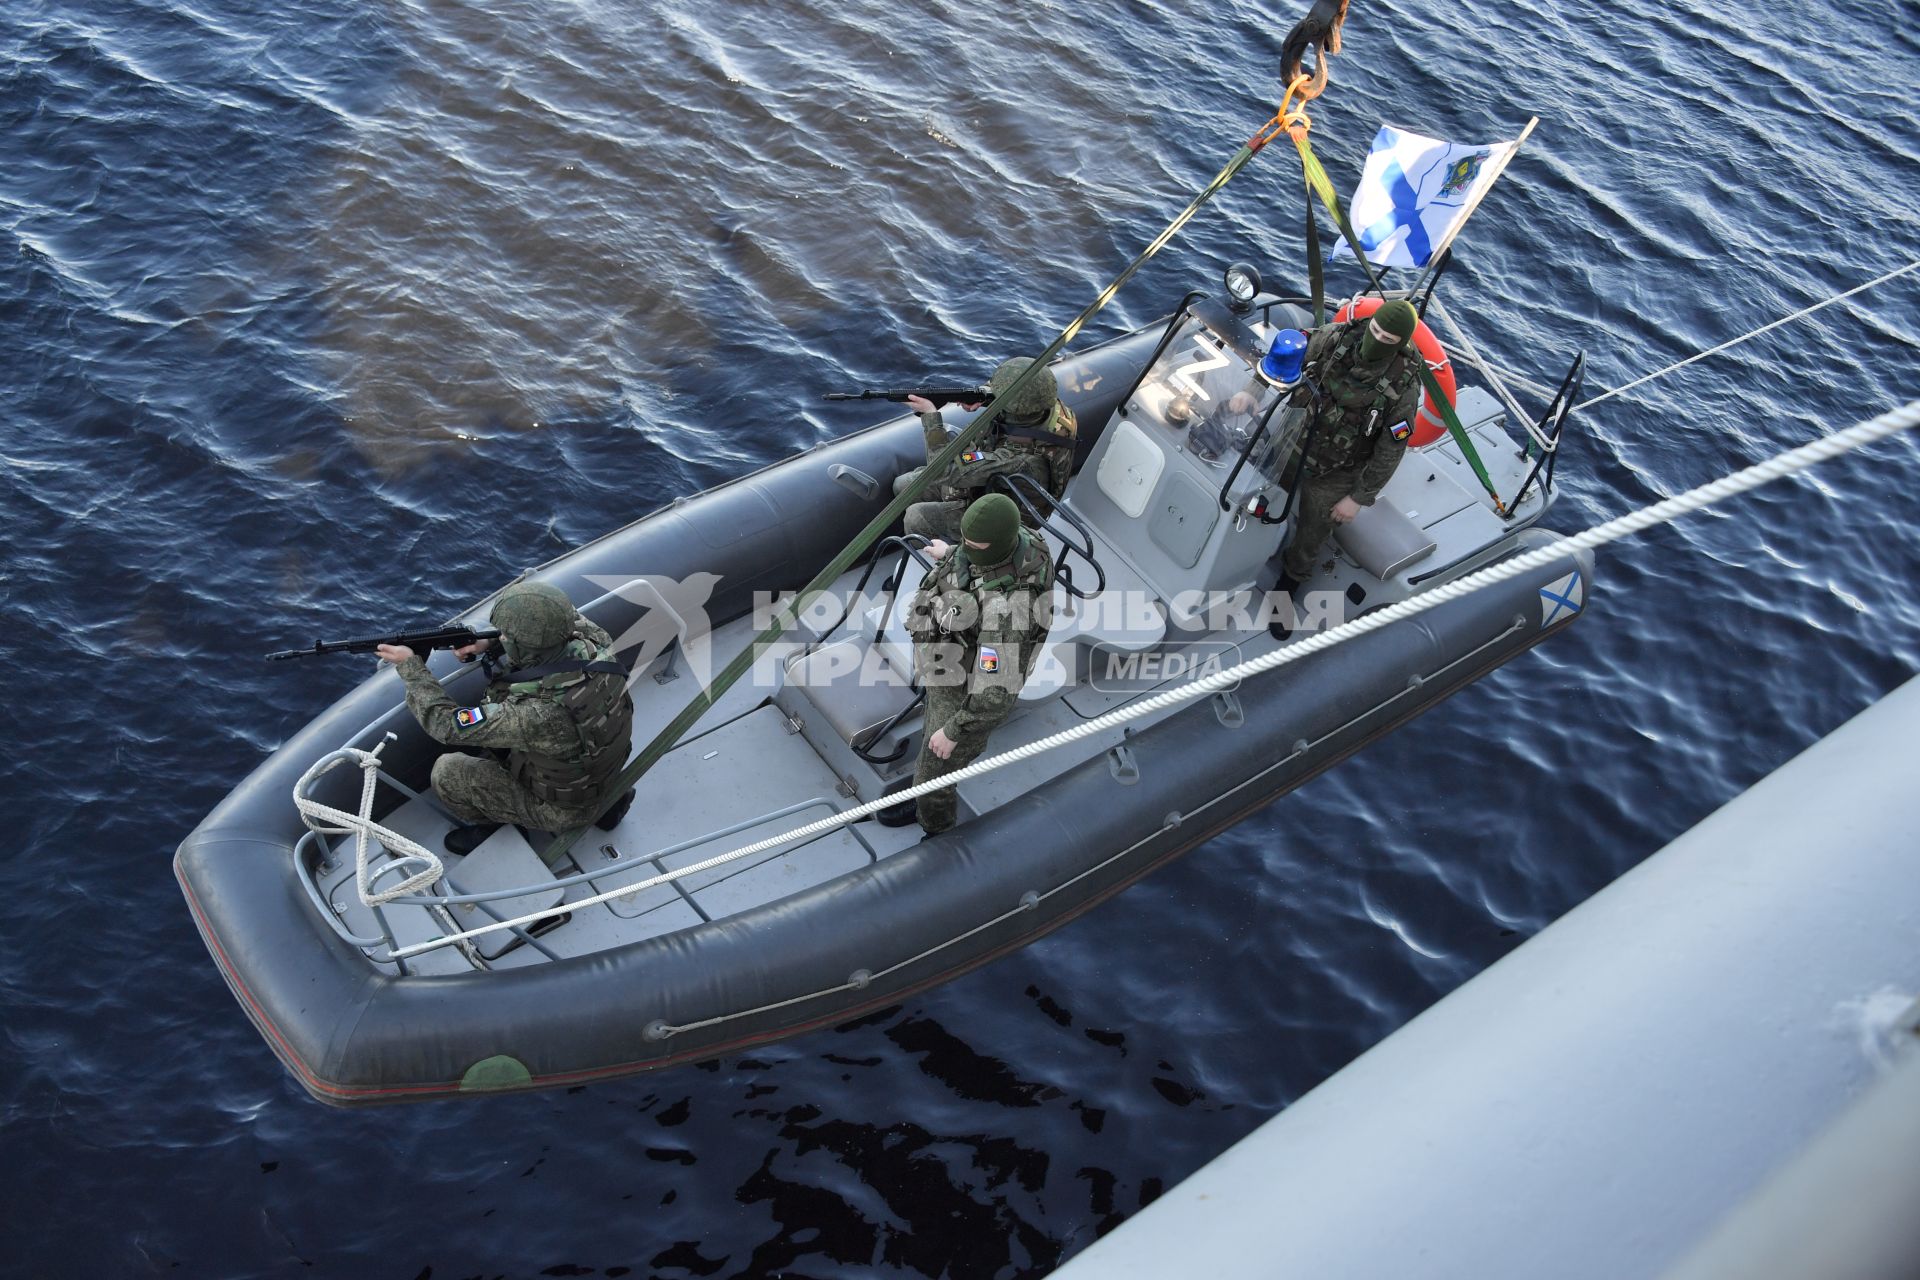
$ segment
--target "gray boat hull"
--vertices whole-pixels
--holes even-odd
[[[321,1101],[345,1105],[589,1082],[717,1055],[848,1020],[946,980],[1041,937],[1571,622],[1579,611],[1543,607],[1542,589],[1577,570],[1591,580],[1584,557],[1450,604],[1245,683],[1232,700],[1203,699],[1129,737],[1132,768],[1116,768],[1110,753],[1085,761],[1010,804],[862,869],[740,914],[596,954],[520,968],[437,976],[385,975],[321,919],[295,869],[294,849],[305,830],[288,796],[311,763],[374,726],[401,736],[390,757],[411,762],[417,786],[435,749],[407,716],[391,677],[370,678],[276,751],[179,846],[174,869],[201,933],[236,996],[291,1072]],[[546,567],[540,573],[569,586],[591,575],[721,573],[711,616],[742,614],[756,592],[795,587],[868,521],[876,504],[829,473],[840,464],[885,482],[920,459],[919,429],[909,417],[830,444],[657,512]],[[1063,388],[1086,422],[1103,422],[1151,347],[1152,334],[1099,347],[1063,367]],[[320,795],[351,807],[352,770],[336,770]],[[617,632],[630,620],[616,598],[596,618]]]

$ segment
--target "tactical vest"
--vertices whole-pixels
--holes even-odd
[[[1325,395],[1306,468],[1315,475],[1360,466],[1367,460],[1384,419],[1405,392],[1413,354],[1410,341],[1402,344],[1402,350],[1372,374],[1356,371],[1361,339],[1369,322],[1364,319],[1347,322],[1318,366],[1317,377]],[[1293,398],[1296,405],[1311,403],[1304,388]]]
[[[1077,418],[1065,404],[1056,402],[1054,413],[1046,423],[1033,426],[1011,427],[997,423],[980,447],[988,451],[1005,451],[1033,456],[1039,464],[1038,480],[1055,499],[1063,497],[1074,466]],[[990,489],[949,483],[943,479],[925,490],[925,499],[937,501],[968,501]]]
[[[1056,402],[1053,414],[1046,424],[1030,427],[1001,427],[1000,432],[1006,448],[1039,456],[1046,468],[1045,486],[1055,499],[1063,498],[1072,473],[1077,435],[1077,416],[1063,403]]]
[[[609,673],[565,671],[506,685],[505,696],[547,699],[566,711],[578,738],[578,750],[560,755],[524,749],[511,750],[506,764],[512,777],[540,801],[564,807],[584,807],[600,799],[608,783],[626,763],[632,744],[633,705],[623,676]],[[569,657],[598,661],[610,660],[613,655],[576,632],[566,649]]]
[[[948,555],[926,576],[910,608],[909,619],[925,619],[923,627],[914,629],[916,641],[954,643],[962,646],[961,669],[972,670],[977,660],[981,627],[990,598],[1024,588],[1032,589],[1034,603],[1019,653],[1022,675],[1030,674],[1040,648],[1050,630],[1049,612],[1054,571],[1044,540],[1023,530],[1012,562],[983,571],[967,562],[964,546]],[[972,607],[956,597],[970,597]]]

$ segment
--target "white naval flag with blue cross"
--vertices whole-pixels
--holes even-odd
[[[1424,267],[1480,192],[1494,181],[1518,144],[1512,141],[1478,145],[1452,143],[1383,124],[1374,141],[1349,209],[1350,223],[1368,259],[1378,265]],[[1353,251],[1344,235],[1333,248],[1334,258]]]

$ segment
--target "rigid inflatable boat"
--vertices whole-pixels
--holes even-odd
[[[903,614],[928,560],[914,540],[894,536],[857,564],[639,782],[637,800],[613,831],[591,829],[550,860],[552,834],[505,827],[464,857],[438,853],[451,821],[426,786],[438,752],[402,705],[402,684],[383,668],[268,757],[179,847],[175,870],[203,938],[242,1005],[291,1072],[323,1102],[353,1104],[575,1084],[713,1056],[846,1021],[1033,941],[1573,621],[1583,610],[1592,570],[1582,557],[1452,602],[1290,664],[960,783],[960,825],[936,837],[861,820],[781,842],[781,833],[883,798],[911,778],[921,732]],[[1060,563],[1047,648],[988,754],[1017,749],[1277,648],[1266,622],[1289,513],[1285,469],[1303,416],[1259,369],[1277,331],[1310,323],[1297,301],[1190,296],[1166,322],[1061,358],[1054,372],[1081,425],[1076,472],[1062,500],[1020,491]],[[643,744],[766,624],[771,600],[806,581],[889,503],[893,479],[925,460],[919,422],[905,415],[682,500],[534,570],[619,640]],[[1305,588],[1304,627],[1340,621],[1553,540],[1539,523],[1554,497],[1552,460],[1571,394],[1536,419],[1485,368],[1454,397],[1461,437],[1426,425],[1378,502],[1338,532]],[[431,663],[456,700],[479,701],[483,675],[438,652]],[[1458,333],[1438,299],[1427,298],[1427,321]]]

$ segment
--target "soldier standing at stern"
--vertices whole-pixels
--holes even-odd
[[[959,523],[969,504],[999,475],[1025,474],[1057,499],[1064,495],[1073,467],[1077,421],[1072,410],[1059,401],[1057,380],[1051,369],[1043,369],[1023,387],[1017,400],[1007,400],[1002,393],[1033,361],[1021,356],[1001,363],[987,388],[996,398],[988,411],[998,417],[984,441],[960,455],[905,513],[905,533],[951,542],[959,540]],[[913,395],[906,402],[920,416],[929,461],[951,440],[939,411],[929,400]],[[900,476],[893,490],[898,494],[924,471],[923,467]]]
[[[914,780],[919,785],[969,765],[983,753],[990,733],[1009,716],[1049,630],[1053,565],[1042,535],[1022,528],[1017,507],[1005,494],[989,494],[970,504],[959,524],[964,543],[955,549],[938,540],[928,548],[938,559],[913,601],[907,624],[915,639],[915,669],[926,695],[922,746]],[[939,834],[957,823],[957,789],[948,787],[918,798],[917,817],[927,834]],[[890,825],[904,825],[914,817],[910,804],[882,817]]]
[[[624,667],[612,657],[612,636],[575,610],[566,594],[548,583],[524,582],[508,587],[494,604],[489,621],[499,629],[506,665],[498,672],[489,666],[491,681],[482,702],[459,708],[419,656],[406,647],[382,645],[377,651],[405,681],[407,707],[431,738],[454,747],[489,749],[475,754],[453,751],[434,761],[431,789],[461,823],[443,841],[449,853],[468,854],[505,822],[545,831],[560,831],[592,822],[631,751],[633,710]],[[633,799],[631,790],[598,821],[603,830],[616,826]],[[456,651],[463,660],[487,653],[495,642],[484,640]]]
[[[1351,522],[1363,507],[1372,505],[1397,468],[1413,430],[1421,389],[1416,361],[1422,358],[1410,341],[1420,320],[1413,306],[1403,299],[1383,303],[1370,318],[1323,326],[1311,336],[1305,356],[1305,375],[1319,386],[1322,396],[1318,423],[1296,478],[1295,531],[1284,553],[1278,589],[1291,595],[1312,575],[1315,558],[1336,524]],[[1277,617],[1271,628],[1282,639],[1292,631]],[[1307,404],[1311,393],[1303,387],[1293,403]]]

